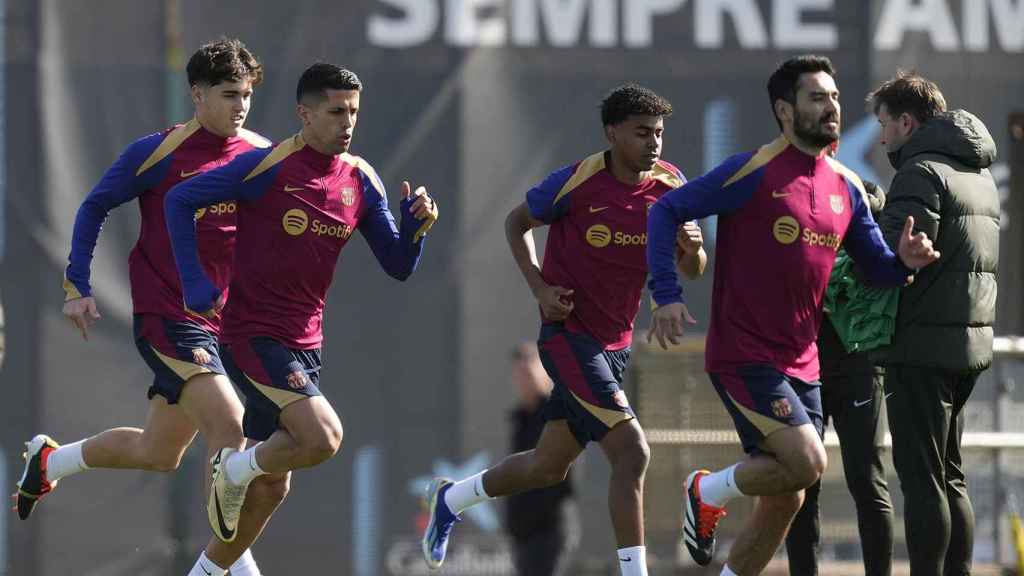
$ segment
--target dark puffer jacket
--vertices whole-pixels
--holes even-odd
[[[907,215],[915,217],[915,231],[923,231],[932,239],[941,256],[939,261],[919,271],[913,284],[902,290],[893,344],[882,355],[886,363],[934,367],[956,372],[967,372],[985,369],[991,364],[993,331],[997,290],[996,276],[998,261],[1000,204],[996,185],[988,169],[997,156],[995,143],[982,121],[966,111],[956,109],[924,123],[900,149],[888,156],[897,171],[879,222],[887,242],[895,251]]]

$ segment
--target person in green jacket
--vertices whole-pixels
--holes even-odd
[[[901,289],[893,343],[885,349],[887,407],[893,446],[893,460],[903,491],[906,541],[913,576],[969,575],[973,549],[974,514],[968,494],[960,446],[964,423],[964,407],[981,373],[991,365],[997,282],[1000,205],[997,188],[989,169],[996,157],[996,145],[983,122],[965,110],[946,111],[946,101],[936,84],[916,74],[901,72],[868,95],[881,127],[881,141],[896,172],[879,223],[888,244],[895,245],[908,216],[914,218],[915,230],[928,234],[942,258],[918,273],[913,283]]]
[[[891,574],[893,540],[893,513],[881,451],[884,440],[884,371],[875,365],[873,355],[876,348],[890,343],[895,326],[899,289],[870,287],[861,281],[850,257],[840,249],[826,292],[824,303],[825,314],[817,341],[821,366],[821,393],[825,421],[831,420],[839,439],[846,484],[855,503],[865,572],[866,576],[887,576]],[[790,574],[813,576],[818,574],[817,558],[820,540],[819,502],[820,481],[806,490],[804,504],[792,523],[786,542]],[[876,219],[885,203],[885,191],[872,182],[864,181],[867,204]],[[837,147],[833,146],[829,153],[835,155]]]

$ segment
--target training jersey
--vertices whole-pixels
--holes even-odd
[[[651,272],[649,287],[658,306],[682,301],[682,291],[677,282],[674,259],[676,227],[682,221],[719,214],[712,305],[706,344],[706,367],[709,372],[730,371],[747,364],[769,364],[782,372],[808,382],[818,381],[819,366],[816,342],[822,315],[822,300],[839,247],[843,246],[859,265],[869,284],[900,287],[911,273],[886,245],[865,201],[862,181],[851,171],[827,155],[808,156],[781,137],[756,151],[735,155],[705,175],[664,195],[650,213],[648,254]]]
[[[532,218],[550,225],[541,273],[546,283],[572,290],[573,310],[564,322],[567,330],[590,335],[610,350],[624,349],[631,344],[634,320],[638,310],[647,273],[646,254],[648,209],[667,191],[683,185],[685,179],[678,168],[662,160],[657,161],[650,177],[636,185],[625,184],[616,179],[608,168],[608,152],[602,152],[556,171],[527,193],[527,202]]]
[[[192,216],[198,206],[237,201],[238,229],[236,240],[234,272],[229,297],[223,311],[221,341],[228,344],[259,336],[271,337],[294,349],[312,349],[321,346],[324,301],[341,251],[358,228],[387,274],[404,281],[417,266],[427,223],[415,219],[409,211],[413,199],[401,202],[402,222],[399,230],[389,210],[383,185],[370,164],[353,154],[324,155],[306,144],[300,133],[271,149],[246,153],[228,165],[179,184],[166,196],[165,207],[172,244],[182,278],[186,306],[197,311],[209,311],[223,294],[201,266]]]
[[[141,216],[140,235],[129,257],[129,274],[134,314],[154,314],[170,320],[194,322],[216,334],[219,323],[188,313],[184,308],[181,287],[170,246],[164,214],[164,195],[175,184],[227,163],[240,154],[259,148],[268,148],[272,143],[257,134],[243,129],[234,137],[224,138],[209,132],[194,120],[142,138],[132,143],[106,172],[81,205],[76,216],[70,254],[64,284],[67,299],[91,296],[90,267],[99,232],[111,209],[138,197]],[[230,280],[237,207],[232,201],[200,206],[194,211],[199,249],[205,272],[218,289],[226,289]]]

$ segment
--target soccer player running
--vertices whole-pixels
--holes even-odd
[[[237,202],[238,222],[234,272],[223,316],[221,340],[226,371],[245,394],[244,436],[260,443],[241,451],[226,446],[213,457],[213,482],[208,507],[215,532],[238,531],[237,539],[254,542],[264,524],[238,522],[244,492],[249,483],[262,476],[287,484],[289,471],[318,465],[338,452],[343,432],[338,415],[319,390],[324,302],[340,253],[358,228],[386,273],[400,280],[407,279],[417,266],[426,232],[437,218],[437,206],[422,186],[412,193],[407,182],[402,183],[401,224],[396,227],[380,179],[367,161],[348,153],[360,108],[361,82],[355,74],[332,64],[318,63],[304,71],[297,86],[297,111],[303,130],[272,149],[249,152],[223,167],[179,184],[166,197],[167,224],[188,308],[208,316],[219,313],[223,291],[204,269],[192,216],[199,207],[224,202]],[[223,576],[225,564],[205,567],[212,576]]]
[[[886,246],[866,204],[861,179],[824,152],[839,137],[841,112],[832,63],[821,56],[799,56],[782,63],[768,81],[770,104],[783,135],[757,150],[733,156],[704,176],[664,195],[651,211],[648,226],[648,259],[651,271],[650,288],[656,303],[651,334],[663,347],[681,337],[687,313],[673,262],[676,227],[683,221],[719,214],[717,250],[710,325],[707,337],[706,368],[739,433],[748,459],[714,473],[696,470],[686,480],[683,540],[697,564],[707,565],[713,557],[716,527],[731,498],[756,495],[753,512],[731,549],[722,574],[758,575],[778,548],[803,500],[803,490],[816,482],[826,467],[826,453],[821,439],[822,414],[816,341],[822,317],[822,299],[838,249],[842,245],[859,265],[869,283],[880,286],[903,286],[915,271],[940,257],[925,234],[912,235],[913,218],[907,218],[896,255]]]
[[[628,363],[634,323],[647,273],[644,249],[648,209],[666,192],[686,182],[678,169],[660,159],[665,118],[672,114],[671,103],[650,90],[630,83],[612,90],[601,103],[601,118],[610,148],[553,173],[526,194],[526,200],[508,214],[505,229],[511,251],[540,308],[542,323],[538,344],[543,365],[555,384],[546,408],[547,421],[536,448],[509,456],[492,468],[457,482],[442,478],[433,481],[427,493],[431,516],[422,541],[426,562],[432,569],[442,566],[453,526],[465,509],[489,499],[561,483],[588,441],[599,442],[611,465],[609,506],[618,548],[619,565],[623,576],[646,575],[642,493],[650,448],[620,385]],[[685,275],[695,278],[701,275],[706,261],[700,229],[694,221],[673,228],[673,238],[679,233],[678,263]],[[550,225],[543,268],[538,265],[531,229]]]
[[[60,479],[93,468],[133,469],[155,471],[174,471],[197,432],[203,434],[211,455],[226,447],[242,447],[242,405],[222,366],[216,336],[220,329],[219,318],[203,318],[182,309],[182,294],[164,220],[164,195],[173,185],[228,162],[240,154],[271,143],[242,127],[249,111],[253,90],[262,80],[262,66],[239,39],[223,39],[203,46],[191,56],[186,69],[196,116],[188,122],[134,141],[107,171],[78,209],[64,284],[66,299],[62,312],[87,340],[90,327],[101,318],[90,285],[90,263],[100,230],[110,210],[137,198],[141,214],[140,236],[128,259],[134,318],[134,336],[138,350],[156,376],[148,392],[149,408],[144,428],[118,427],[62,447],[42,433],[27,443],[25,468],[15,497],[18,516],[26,520],[39,500],[54,489]],[[218,288],[226,288],[231,273],[235,228],[235,203],[227,202],[200,206],[194,216],[206,272]],[[273,510],[285,495],[275,489],[252,494],[250,503],[254,510]],[[235,567],[236,574],[259,574],[247,551]]]

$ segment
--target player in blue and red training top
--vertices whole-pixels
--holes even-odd
[[[803,56],[787,60],[773,74],[768,85],[770,101],[783,135],[757,151],[734,156],[702,177],[666,194],[652,209],[648,225],[651,292],[657,305],[652,333],[664,345],[680,336],[686,311],[672,261],[676,225],[690,219],[719,214],[711,319],[707,338],[706,369],[735,424],[749,459],[713,474],[701,469],[688,476],[683,538],[694,559],[703,566],[710,562],[715,547],[714,531],[729,499],[740,495],[757,496],[751,518],[733,546],[723,574],[759,574],[778,547],[802,501],[803,490],[815,482],[826,467],[816,341],[822,314],[822,298],[840,245],[857,261],[869,283],[895,287],[906,283],[915,270],[939,258],[924,234],[911,235],[913,220],[908,221],[896,256],[886,245],[867,207],[860,179],[824,152],[839,136],[840,108],[832,63],[825,57]]]
[[[86,339],[91,325],[100,318],[90,285],[90,265],[100,229],[110,210],[137,198],[141,214],[140,236],[128,259],[136,346],[155,375],[148,394],[150,400],[145,429],[119,427],[61,447],[45,435],[38,435],[28,443],[27,460],[17,495],[17,510],[22,520],[28,517],[37,501],[66,476],[92,468],[108,468],[165,471],[176,469],[198,429],[212,455],[225,446],[242,447],[242,406],[223,369],[216,340],[220,322],[187,313],[182,307],[182,294],[164,220],[164,195],[172,186],[188,178],[227,163],[240,154],[271,144],[266,139],[242,128],[249,110],[252,91],[262,81],[262,66],[240,41],[225,39],[202,46],[188,61],[187,73],[196,115],[191,121],[133,142],[107,171],[78,210],[64,285],[67,295],[63,313]],[[226,287],[231,274],[235,229],[235,203],[206,204],[194,214],[205,269],[217,286]],[[276,507],[283,493],[253,507],[269,511]]]
[[[458,482],[439,478],[428,489],[431,519],[423,537],[423,551],[429,567],[436,568],[443,564],[451,529],[463,510],[487,499],[551,485],[564,480],[567,471],[589,441],[600,443],[612,466],[609,501],[622,575],[647,575],[643,523],[643,480],[649,456],[648,444],[620,385],[628,363],[634,323],[647,273],[645,249],[647,212],[662,194],[686,182],[678,168],[660,159],[665,118],[673,112],[669,102],[646,88],[631,84],[613,89],[601,104],[601,115],[610,149],[557,171],[527,193],[527,200],[509,214],[505,228],[512,253],[540,306],[542,325],[538,345],[544,367],[554,382],[553,393],[545,409],[547,422],[536,449],[507,457],[495,467]],[[706,261],[700,229],[694,221],[679,227],[678,263],[689,277],[701,276]],[[538,266],[531,229],[550,225],[543,267]]]
[[[408,278],[417,265],[426,232],[438,217],[436,205],[422,186],[414,192],[403,182],[400,228],[396,226],[388,207],[383,185],[369,163],[348,153],[358,115],[362,85],[354,73],[323,62],[307,69],[298,82],[297,95],[302,131],[273,148],[244,154],[226,166],[178,185],[166,197],[167,221],[188,308],[206,315],[217,313],[223,294],[201,267],[192,215],[198,207],[218,202],[238,202],[238,224],[234,274],[223,316],[221,339],[227,372],[247,397],[244,421],[245,437],[262,442],[241,452],[227,446],[213,457],[214,484],[207,507],[214,532],[239,532],[238,539],[255,540],[263,526],[238,523],[247,485],[261,475],[286,482],[291,470],[315,466],[331,457],[339,449],[343,432],[339,417],[317,387],[320,381],[323,305],[341,251],[358,229],[387,273],[400,280]]]

